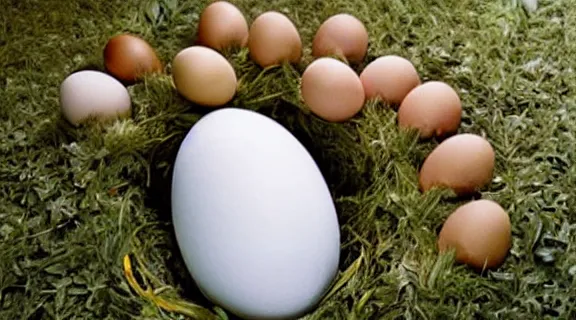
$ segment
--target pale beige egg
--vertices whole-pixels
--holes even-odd
[[[213,49],[202,46],[193,46],[180,51],[173,60],[172,65],[172,74],[175,86],[180,94],[190,101],[200,105],[211,107],[221,106],[232,100],[236,93],[237,85],[237,77],[234,69],[227,59]]]
[[[70,75],[61,83],[60,90],[60,103],[63,116],[74,126],[78,126],[90,120],[96,120],[102,122],[126,118],[130,117],[132,112],[131,98],[126,88],[117,79],[103,72],[90,70],[86,70],[73,73]]]

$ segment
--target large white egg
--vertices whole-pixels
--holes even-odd
[[[103,121],[129,117],[132,111],[131,106],[131,98],[126,88],[117,80],[113,77],[103,72],[90,70],[86,70],[73,73],[66,78],[62,83],[60,89],[60,99],[61,109],[64,116],[70,123],[77,126],[90,119],[96,119]]]
[[[256,112],[233,108],[226,108],[209,113],[194,125],[181,144],[174,166],[172,192],[172,206],[173,220],[177,241],[188,269],[200,289],[210,300],[240,317],[251,319],[293,319],[311,311],[325,294],[337,272],[340,253],[340,232],[335,206],[325,180],[311,155],[289,131],[273,120]]]

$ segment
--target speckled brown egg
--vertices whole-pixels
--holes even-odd
[[[351,63],[357,63],[363,60],[367,52],[369,39],[367,30],[362,22],[357,18],[350,14],[344,13],[340,13],[332,16],[322,23],[315,35],[312,46],[312,55],[316,57],[333,56],[340,58],[344,58]]]
[[[122,81],[131,83],[139,80],[144,76],[151,73],[157,73],[162,71],[162,64],[153,48],[144,40],[136,36],[128,34],[122,34],[113,37],[109,40],[104,49],[104,59],[107,72],[118,79]]]
[[[300,35],[296,27],[290,19],[284,14],[274,11],[268,11],[258,16],[250,26],[248,44],[251,59],[263,68],[284,63],[298,63],[302,55],[302,44]]]
[[[490,143],[482,137],[474,134],[458,134],[445,140],[436,147],[428,156],[425,160],[421,168],[419,175],[419,182],[421,190],[425,192],[435,187],[452,189],[458,195],[469,195],[474,193],[486,186],[491,182],[495,165],[495,153]]]
[[[504,261],[511,246],[511,224],[509,216],[505,210],[495,201],[483,199],[470,202],[459,207],[445,221],[438,237],[438,248],[441,253],[451,250],[455,250],[455,262],[466,264],[477,270],[491,269],[499,267]]]
[[[193,46],[182,50],[174,58],[172,64],[172,74],[174,82],[178,92],[189,101],[208,107],[217,107],[225,104],[232,100],[236,93],[237,85],[237,79],[235,71],[233,67],[225,57],[215,50],[204,46]]]
[[[301,92],[304,102],[314,114],[327,121],[334,122],[341,122],[350,119],[360,111],[363,106],[365,99],[363,88],[360,79],[353,69],[344,63],[336,59],[327,57],[315,60],[307,67],[302,76],[301,87]]]
[[[411,90],[401,103],[398,112],[398,123],[400,127],[406,128],[410,128],[418,130],[420,138],[425,139],[434,137],[443,138],[455,134],[460,126],[462,113],[462,107],[460,98],[454,89],[446,83],[439,81],[429,81]]]
[[[367,99],[371,99],[378,98],[395,107],[399,105],[404,99],[408,93],[416,87],[421,84],[419,75],[412,62],[405,58],[395,55],[381,56],[368,64],[360,74],[360,78],[363,84]]]
[[[216,1],[207,6],[203,11],[200,17],[197,33],[197,44],[209,47],[219,51],[228,48],[239,47],[243,47],[247,46],[249,32],[249,28],[246,20],[242,12],[234,5],[226,1]]]

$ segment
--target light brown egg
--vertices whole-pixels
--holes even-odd
[[[421,84],[420,77],[413,64],[408,60],[402,57],[394,55],[389,55],[380,57],[368,64],[361,73],[360,78],[363,84],[367,99],[371,99],[378,98],[394,106],[399,105],[410,91]]]
[[[511,246],[511,224],[509,216],[499,204],[491,200],[476,200],[463,205],[456,209],[446,220],[438,237],[438,248],[441,253],[454,249],[456,262],[466,264],[477,270],[491,269],[499,267],[504,261]]]
[[[210,48],[202,46],[193,46],[180,51],[173,60],[172,65],[172,74],[175,85],[179,93],[187,99],[197,104],[209,107],[214,107],[221,106],[229,102],[235,95],[237,87],[237,79],[234,68],[221,54]]]
[[[307,67],[302,76],[301,87],[301,92],[303,100],[313,113],[327,121],[334,122],[341,122],[350,119],[360,111],[363,106],[365,101],[365,97],[361,81],[353,69],[344,63],[334,58],[321,58],[314,61]]]
[[[462,107],[460,98],[453,88],[444,82],[436,81],[429,81],[411,90],[401,103],[398,112],[398,123],[400,127],[417,129],[419,133],[420,138],[425,139],[433,137],[443,138],[451,135],[457,132],[461,122]]]
[[[492,180],[495,163],[495,153],[490,143],[482,137],[474,134],[459,134],[446,139],[433,150],[424,161],[419,174],[419,182],[421,190],[425,192],[435,187],[452,189],[458,196],[473,194],[489,184]]]
[[[107,72],[122,81],[130,83],[137,81],[147,74],[161,72],[162,70],[162,65],[154,49],[144,40],[136,36],[128,34],[122,34],[113,37],[108,41],[104,49],[104,59]]]
[[[234,5],[226,1],[216,1],[207,6],[203,11],[200,17],[197,33],[197,44],[209,47],[219,51],[227,48],[238,47],[243,47],[247,46],[249,32],[249,28],[246,20],[242,12]]]
[[[251,59],[263,68],[284,63],[298,63],[302,55],[302,44],[300,36],[296,27],[288,17],[281,13],[274,11],[268,11],[258,16],[253,22],[250,28],[249,33],[248,45]]]
[[[349,63],[357,63],[363,60],[367,52],[369,39],[367,30],[362,22],[357,18],[349,14],[343,13],[332,16],[322,23],[315,35],[312,46],[312,54],[314,57],[335,56],[346,59]]]

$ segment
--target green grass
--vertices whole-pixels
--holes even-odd
[[[341,274],[333,291],[308,319],[576,319],[576,217],[573,212],[576,207],[576,119],[574,58],[576,53],[576,8],[570,0],[542,1],[540,10],[529,15],[511,0],[312,1],[280,0],[267,1],[235,0],[250,21],[266,10],[284,11],[299,27],[306,51],[302,65],[263,71],[250,61],[245,50],[227,54],[243,83],[232,105],[257,110],[283,123],[309,149],[325,174],[337,205],[342,233]],[[196,291],[180,257],[170,223],[169,192],[171,168],[179,143],[196,120],[207,110],[193,106],[178,96],[171,84],[169,63],[178,51],[192,44],[200,11],[207,1],[186,0],[115,1],[0,0],[0,285],[0,319],[185,319],[183,314],[203,320],[219,312]],[[437,141],[417,143],[415,134],[398,130],[394,111],[372,101],[352,120],[344,124],[328,124],[309,114],[298,95],[299,75],[310,61],[310,43],[315,30],[325,18],[340,12],[351,12],[365,23],[370,34],[369,54],[363,65],[381,55],[398,54],[411,60],[424,80],[444,80],[459,91],[464,110],[461,131],[485,135],[498,154],[494,181],[481,195],[497,201],[511,214],[513,243],[509,257],[501,268],[481,275],[453,262],[449,255],[439,257],[435,248],[436,235],[446,217],[467,199],[456,201],[449,192],[435,191],[422,195],[417,188],[417,170]],[[108,38],[119,32],[134,32],[153,44],[166,66],[167,73],[130,87],[134,105],[134,118],[106,126],[94,125],[75,129],[61,119],[58,100],[60,83],[70,72],[86,68],[103,70],[102,51]],[[152,298],[135,293],[124,274],[123,258],[129,253],[137,282],[157,290]],[[166,311],[175,305],[181,312]]]

